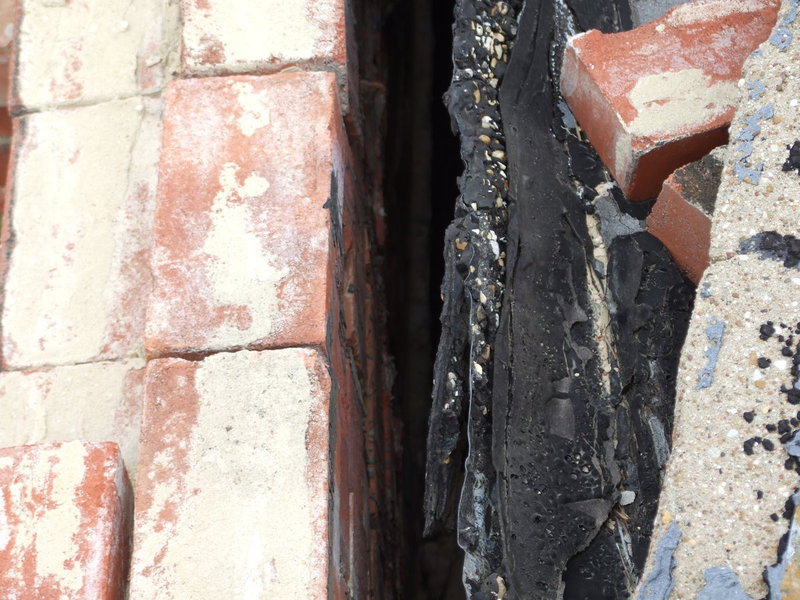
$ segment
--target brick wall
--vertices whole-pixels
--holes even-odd
[[[0,491],[9,499],[21,485],[41,508],[27,513],[8,500],[5,514],[19,541],[10,553],[0,549],[1,590],[21,598],[121,598],[129,569],[129,598],[391,598],[397,578],[394,555],[396,436],[391,409],[391,372],[384,348],[384,321],[377,234],[380,230],[380,162],[362,146],[366,133],[380,130],[380,86],[359,78],[358,49],[348,32],[354,17],[340,1],[107,0],[18,0],[14,20],[10,106],[14,132],[3,214],[0,408],[14,417],[0,423],[0,470]],[[102,504],[102,525],[122,533],[102,538],[106,549],[78,563],[63,548],[96,535],[97,519],[78,519],[74,527],[53,528],[47,549],[28,534],[35,519],[94,514]],[[117,451],[134,485],[125,488],[125,470],[92,466],[112,463]],[[88,494],[89,476],[120,493]],[[30,469],[65,484],[60,492],[32,477]],[[117,575],[102,589],[95,584],[111,568]],[[128,561],[127,538],[133,538],[132,557]],[[370,97],[362,114],[361,90]]]

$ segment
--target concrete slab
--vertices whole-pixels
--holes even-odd
[[[787,531],[788,521],[783,518],[784,507],[799,482],[794,462],[786,469],[787,455],[778,432],[797,418],[800,405],[790,404],[790,397],[781,391],[781,386],[792,387],[792,357],[783,356],[778,335],[794,336],[792,352],[796,352],[799,335],[793,333],[800,318],[800,270],[785,268],[779,261],[761,260],[748,255],[711,265],[703,278],[682,356],[677,393],[674,445],[665,478],[651,554],[671,523],[679,525],[683,537],[675,553],[674,598],[694,598],[705,584],[704,573],[708,567],[727,565],[733,569],[745,590],[754,598],[764,597],[767,589],[762,579],[763,568],[775,562],[779,538]],[[762,327],[771,321],[777,332],[767,340],[762,339]],[[792,327],[780,328],[780,322]]]
[[[786,0],[773,35],[745,64],[740,86],[742,99],[731,126],[729,145],[712,228],[711,260],[719,260],[737,251],[741,242],[759,231],[772,230],[797,236],[800,231],[800,178],[796,173],[781,170],[789,155],[789,147],[800,138],[800,19],[797,15],[799,2]]]

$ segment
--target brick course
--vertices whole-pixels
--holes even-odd
[[[150,284],[148,269],[157,162],[160,140],[160,101],[134,98],[91,106],[43,112],[19,118],[14,146],[13,185],[4,217],[5,281],[2,314],[2,360],[5,368],[22,368],[127,357],[141,352],[144,340],[144,308]]]
[[[149,600],[155,597],[205,599],[228,597],[271,598],[280,597],[327,598],[328,476],[328,409],[330,382],[324,360],[313,350],[289,349],[276,351],[221,353],[195,363],[175,358],[149,362],[137,490],[136,525],[130,596],[132,600]]]

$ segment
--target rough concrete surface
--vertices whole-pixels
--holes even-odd
[[[800,136],[800,16],[788,24],[797,9],[798,3],[786,0],[778,20],[777,33],[782,28],[793,34],[793,42],[786,44],[782,36],[774,34],[745,64],[742,78],[739,83],[742,101],[732,123],[725,167],[718,195],[712,230],[711,260],[721,259],[738,250],[742,241],[760,231],[775,230],[782,234],[797,235],[800,230],[800,179],[795,174],[781,170],[789,155],[789,149]]]
[[[673,450],[662,491],[657,529],[661,531],[673,521],[683,530],[683,539],[676,552],[675,598],[693,598],[703,586],[706,568],[727,565],[734,570],[746,591],[756,598],[764,597],[766,589],[761,577],[764,567],[776,561],[778,541],[789,525],[782,517],[776,522],[769,515],[782,515],[785,503],[798,483],[797,472],[784,468],[787,457],[778,432],[768,433],[766,425],[795,418],[799,407],[788,403],[780,385],[791,385],[790,371],[792,359],[781,354],[782,345],[775,336],[768,340],[760,339],[761,326],[770,321],[795,326],[800,314],[800,272],[786,269],[780,262],[743,256],[711,265],[703,278],[706,296],[698,295],[679,371]],[[726,323],[716,361],[709,365],[709,351],[716,343],[709,339],[708,328],[714,322]],[[708,385],[700,385],[707,366],[713,369],[713,378]],[[763,369],[758,366],[758,358],[770,359],[770,365]],[[746,442],[757,437],[768,440],[771,444]]]
[[[654,550],[669,525],[677,523],[685,535],[676,549],[673,598],[693,600],[704,586],[706,569],[727,566],[750,598],[764,598],[769,590],[762,577],[765,568],[777,562],[780,538],[789,531],[792,495],[800,482],[797,462],[788,452],[793,433],[800,424],[797,366],[800,302],[800,271],[777,252],[774,260],[757,251],[739,253],[741,242],[762,231],[776,231],[774,238],[791,244],[793,239],[780,236],[797,234],[800,180],[795,173],[780,171],[789,154],[787,147],[797,139],[800,96],[800,22],[797,18],[799,0],[784,0],[775,31],[746,64],[744,78],[740,83],[742,101],[735,118],[712,226],[712,263],[701,281],[687,340],[681,355],[673,452],[667,470],[647,569],[654,568]],[[710,360],[715,341],[707,336],[710,324],[725,323],[717,360]],[[714,369],[709,385],[699,385],[705,367]],[[774,589],[769,598],[781,597]]]

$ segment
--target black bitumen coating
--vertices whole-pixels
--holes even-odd
[[[688,326],[694,292],[657,238],[638,230],[652,203],[630,204],[615,185],[599,195],[599,185],[611,181],[592,148],[581,139],[555,88],[565,39],[574,30],[593,28],[614,32],[631,26],[628,0],[528,0],[516,32],[516,15],[522,2],[456,0],[454,34],[454,77],[446,101],[459,135],[465,168],[453,222],[446,234],[443,327],[436,363],[429,436],[425,508],[427,533],[453,528],[465,553],[464,581],[469,600],[493,599],[505,586],[507,599],[605,600],[628,597],[638,582],[646,555],[670,444],[678,357]],[[603,282],[610,316],[611,373],[603,375],[595,325],[601,313],[589,294],[589,269]],[[510,64],[491,65],[482,42],[476,42],[475,23],[485,32],[501,32],[507,42],[515,42]],[[595,213],[607,244],[608,265],[594,260],[586,213]],[[508,190],[499,164],[489,152],[506,152]],[[622,507],[617,503],[621,489],[635,492],[635,501]],[[499,93],[485,80],[487,68],[499,80]],[[458,490],[459,472],[464,469],[464,484]]]
[[[782,167],[783,172],[789,172],[793,171],[800,175],[800,139],[791,146],[787,146],[789,153],[788,157]]]
[[[741,242],[739,252],[741,254],[758,254],[761,259],[768,259],[780,261],[788,268],[797,268],[800,263],[800,239],[790,234],[782,235],[775,231],[768,231],[759,233]],[[772,323],[768,323],[768,328],[762,331],[762,339],[767,339],[771,334],[766,335],[770,327],[774,328]]]

